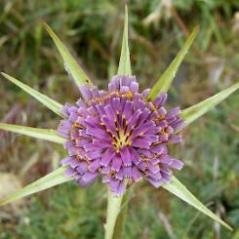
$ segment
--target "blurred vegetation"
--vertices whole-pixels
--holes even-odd
[[[50,1],[22,0],[0,0],[0,69],[12,75],[61,102],[74,101],[79,97],[78,91],[67,77],[60,58],[49,37],[42,27],[42,21],[47,22],[67,45],[90,76],[99,87],[104,87],[115,71],[119,57],[124,3],[119,1],[101,0],[68,0]],[[214,110],[195,123],[184,133],[185,141],[181,148],[173,149],[177,155],[184,160],[186,167],[176,175],[207,205],[236,229],[230,233],[163,190],[156,190],[145,183],[136,186],[132,193],[124,238],[162,238],[179,239],[239,238],[239,157],[239,116],[238,107],[239,97],[238,92]],[[199,25],[201,30],[198,37],[180,70],[175,80],[174,87],[170,93],[170,103],[174,105],[179,104],[184,108],[209,96],[239,79],[239,46],[238,42],[239,28],[239,2],[235,0],[159,0],[145,1],[133,0],[129,2],[130,20],[130,43],[133,70],[143,87],[150,87],[175,55],[193,26]],[[103,224],[105,220],[106,198],[105,188],[98,182],[88,189],[82,189],[70,183],[47,191],[22,201],[18,204],[1,208],[0,215],[0,239],[17,238],[47,239],[80,238],[103,238]],[[0,132],[0,194],[10,186],[27,183],[47,173],[57,166],[65,151],[58,146],[6,133]],[[1,79],[0,95],[1,99],[0,117],[4,122],[21,124],[38,127],[49,127],[56,128],[59,121],[55,116],[14,86]]]

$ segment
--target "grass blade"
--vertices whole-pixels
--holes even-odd
[[[187,39],[185,43],[182,48],[174,59],[157,81],[152,88],[149,94],[148,98],[151,100],[153,100],[159,94],[163,92],[167,92],[168,91],[177,72],[179,67],[180,66],[188,51],[193,42],[199,31],[199,28],[197,27],[196,26],[190,35]]]
[[[62,116],[61,110],[63,106],[59,103],[45,95],[32,88],[18,80],[5,73],[1,72],[2,75],[8,80],[19,87],[37,100],[58,115]]]
[[[63,60],[64,64],[66,70],[73,79],[78,87],[79,87],[85,84],[92,84],[90,79],[89,78],[77,62],[70,53],[66,46],[63,43],[49,26],[45,23],[43,23],[45,28],[54,42]]]
[[[197,199],[176,177],[173,177],[170,183],[166,184],[163,185],[163,188],[175,195],[179,198],[181,199],[198,210],[206,215],[219,223],[225,227],[230,230],[232,230],[232,228],[226,223],[222,220],[216,215],[212,212]]]
[[[126,5],[125,7],[125,11],[124,24],[123,37],[122,41],[121,54],[119,63],[118,70],[117,74],[120,75],[131,75],[131,69],[130,54],[128,40],[128,9]]]
[[[0,206],[10,203],[18,199],[20,199],[27,196],[44,190],[55,186],[66,182],[72,180],[72,178],[66,176],[65,173],[66,168],[65,167],[61,167],[41,178],[21,189],[9,195],[2,199],[0,199]]]
[[[33,137],[34,138],[41,139],[49,141],[56,143],[62,144],[66,141],[65,140],[63,137],[59,136],[56,130],[50,129],[42,129],[29,127],[18,125],[2,123],[0,123],[0,129],[7,131]]]
[[[233,85],[224,90],[223,90],[216,94],[210,97],[205,100],[198,103],[190,107],[183,110],[182,111],[181,115],[184,120],[186,126],[187,125],[188,125],[206,113],[229,96],[233,93],[238,89],[239,89],[239,83],[237,83]]]

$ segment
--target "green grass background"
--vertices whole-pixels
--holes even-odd
[[[65,72],[61,60],[50,38],[43,28],[42,21],[46,21],[69,47],[81,65],[100,88],[105,87],[111,76],[115,73],[119,59],[124,5],[124,1],[96,0],[61,0],[57,1],[17,0],[0,0],[0,70],[16,77],[60,102],[74,102],[79,96],[79,92]],[[141,183],[134,188],[131,197],[124,238],[129,239],[178,239],[239,239],[239,113],[238,109],[239,93],[236,93],[223,103],[192,125],[184,133],[184,144],[180,147],[173,147],[174,154],[185,162],[185,168],[176,175],[206,205],[234,227],[234,232],[229,232],[178,199],[161,189],[155,189],[146,183]],[[239,2],[235,0],[180,0],[162,1],[158,0],[146,1],[128,1],[131,57],[133,71],[141,85],[141,89],[151,86],[173,58],[194,26],[200,25],[200,33],[179,71],[169,95],[169,105],[179,105],[183,108],[193,104],[232,84],[239,80]],[[22,201],[20,205],[2,207],[0,211],[0,239],[42,239],[58,239],[103,238],[106,207],[106,187],[98,182],[92,186],[85,189],[70,183],[45,191]],[[0,176],[6,172],[16,177],[24,185],[46,174],[56,167],[65,154],[61,147],[25,137],[1,132],[0,147]],[[27,95],[0,77],[0,95],[1,99],[0,114],[2,121],[37,127],[49,127],[56,128],[59,122],[58,118]],[[0,183],[0,187],[7,187]]]

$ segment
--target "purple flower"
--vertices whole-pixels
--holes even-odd
[[[167,93],[162,93],[153,101],[147,100],[148,90],[139,93],[139,87],[135,77],[131,76],[114,76],[108,86],[108,91],[99,90],[94,86],[85,86],[81,88],[83,99],[78,100],[75,105],[66,104],[63,109],[65,117],[61,122],[58,128],[58,132],[66,139],[65,147],[68,152],[68,157],[62,160],[62,164],[68,166],[67,175],[73,176],[80,185],[84,186],[94,182],[98,175],[102,176],[102,181],[107,184],[115,195],[123,195],[127,186],[144,178],[156,187],[170,180],[172,169],[180,169],[184,166],[181,161],[169,155],[168,148],[168,144],[176,144],[181,142],[182,138],[178,131],[183,124],[180,114],[180,109],[177,107],[167,112],[164,106],[167,99]]]

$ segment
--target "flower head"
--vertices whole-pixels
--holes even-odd
[[[182,169],[183,163],[169,155],[168,148],[168,144],[181,142],[181,135],[175,132],[182,126],[183,122],[179,114],[181,110],[177,107],[167,112],[164,106],[167,98],[167,93],[161,93],[154,101],[147,101],[148,89],[140,93],[138,84],[135,77],[131,76],[114,76],[110,82],[107,91],[98,90],[96,87],[85,86],[81,88],[84,100],[80,99],[75,105],[70,105],[66,104],[63,109],[65,117],[61,122],[58,128],[58,132],[67,139],[65,146],[68,152],[68,157],[61,162],[69,167],[67,172],[69,176],[73,176],[80,185],[84,186],[93,182],[100,174],[104,183],[108,184],[115,195],[120,195],[124,193],[126,186],[143,178],[144,178],[157,188],[162,184],[169,181],[171,173],[171,169]]]

